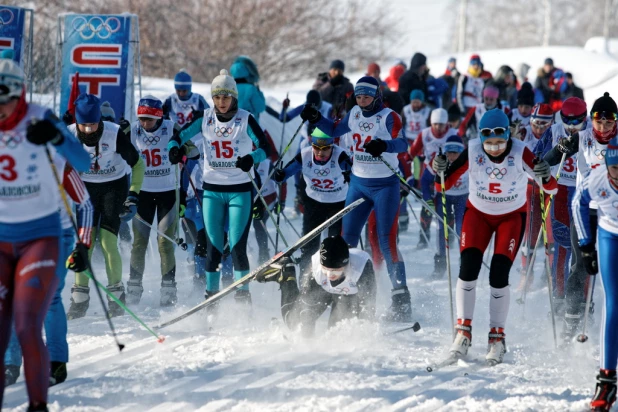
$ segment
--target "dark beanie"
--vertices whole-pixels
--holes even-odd
[[[618,113],[618,108],[615,101],[611,98],[608,92],[605,92],[603,96],[597,99],[594,103],[591,110],[591,114],[596,112],[603,113]]]
[[[529,82],[524,82],[521,86],[520,90],[517,93],[517,105],[525,105],[534,106],[534,92],[532,86]]]
[[[334,236],[328,237],[323,240],[320,247],[320,262],[322,266],[329,268],[340,268],[347,265],[349,261],[349,247],[343,238],[339,234]]]
[[[338,69],[342,71],[345,71],[345,65],[343,61],[338,59],[337,60],[333,60],[330,65],[329,69]]]
[[[413,70],[415,70],[422,66],[426,64],[427,60],[426,56],[424,54],[420,53],[415,53],[412,58],[410,68]]]
[[[312,105],[318,109],[321,105],[322,99],[320,93],[316,90],[311,90],[307,93],[306,100],[306,104],[308,105]]]
[[[460,109],[458,104],[454,103],[449,107],[447,111],[448,115],[448,122],[460,120],[461,116],[461,109]]]

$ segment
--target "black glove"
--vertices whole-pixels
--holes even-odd
[[[262,282],[274,281],[281,283],[285,281],[296,281],[296,273],[295,264],[292,258],[285,256],[262,270],[256,275],[255,279],[259,282],[264,283]]]
[[[342,174],[343,175],[344,183],[349,183],[350,181],[351,175],[351,171],[347,170],[349,171],[343,171]]]
[[[88,247],[84,244],[78,241],[75,247],[71,254],[68,258],[66,262],[66,267],[70,270],[77,272],[82,272],[88,269]]]
[[[239,168],[245,172],[249,172],[253,166],[254,162],[253,157],[249,154],[246,155],[238,158],[236,163],[236,167]]]
[[[592,243],[587,245],[579,246],[582,254],[582,258],[583,264],[588,274],[592,275],[596,275],[598,272],[598,258],[596,249],[594,244]]]
[[[290,105],[290,100],[287,98],[284,99],[282,104],[283,108],[288,108]]]
[[[300,116],[304,121],[308,121],[310,124],[314,124],[318,122],[322,117],[321,113],[313,106],[311,105],[305,105],[302,111],[301,110]]]
[[[540,159],[535,159],[535,165],[533,170],[536,178],[539,178],[544,182],[551,177],[551,168],[547,161]]]
[[[67,110],[63,115],[62,118],[63,122],[68,126],[74,123],[75,121],[75,120],[72,114]]]
[[[33,119],[27,127],[26,136],[28,141],[36,145],[43,145],[49,142],[55,145],[59,145],[63,142],[64,138],[54,124],[48,120],[41,120]]]
[[[169,157],[170,163],[175,164],[179,163],[182,159],[183,155],[184,155],[183,150],[177,147],[172,147],[169,151]]]
[[[204,111],[202,110],[196,110],[192,109],[191,116],[192,114],[192,121],[194,121],[204,116]]]
[[[120,219],[124,222],[128,222],[136,215],[138,202],[138,194],[134,192],[130,192],[123,204],[124,210],[120,215]]]
[[[285,173],[283,169],[276,169],[273,174],[273,178],[275,182],[280,183],[282,183],[285,179]]]
[[[434,171],[438,175],[446,171],[448,165],[448,161],[445,155],[443,154],[439,154],[434,157],[432,164],[432,167]]]
[[[380,139],[374,139],[372,140],[366,144],[364,146],[365,151],[370,154],[374,157],[377,157],[387,150],[387,146],[386,142]]]
[[[575,136],[570,136],[570,137],[559,139],[558,144],[557,146],[559,151],[562,153],[568,153],[572,152],[575,148],[576,141]]]
[[[332,77],[329,81],[331,85],[335,87],[343,83],[344,78],[343,74],[339,74],[334,77]]]
[[[263,204],[260,199],[258,201],[254,203],[252,210],[252,218],[255,220],[262,220],[263,218],[265,209]]]
[[[119,122],[120,129],[121,131],[122,129],[123,133],[128,134],[130,131],[131,127],[131,123],[123,117],[122,117]]]
[[[274,205],[273,208],[273,212],[278,215],[285,209],[285,202],[281,202],[277,201]]]

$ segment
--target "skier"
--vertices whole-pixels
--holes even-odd
[[[220,75],[214,78],[211,87],[211,93],[215,108],[205,110],[203,118],[198,119],[179,133],[178,137],[173,137],[168,145],[171,162],[177,161],[181,145],[201,133],[204,138],[205,155],[203,173],[203,195],[204,221],[208,241],[206,277],[207,283],[206,298],[217,293],[220,286],[220,276],[218,269],[224,249],[225,220],[229,218],[229,245],[232,256],[234,269],[234,278],[237,280],[249,273],[249,264],[246,252],[246,247],[251,218],[253,186],[251,182],[254,178],[253,166],[264,160],[268,154],[268,142],[261,128],[253,116],[248,112],[238,108],[238,93],[235,81],[226,70],[221,70]],[[248,286],[244,286],[236,291],[236,302],[250,304],[251,298]],[[254,144],[256,149],[252,150]]]
[[[543,189],[550,194],[557,190],[556,180],[551,176],[549,165],[544,161],[534,164],[535,156],[521,141],[510,138],[508,116],[497,108],[484,113],[480,123],[480,139],[471,140],[468,147],[448,169],[446,156],[437,156],[431,165],[438,175],[445,172],[445,188],[450,189],[465,172],[469,171],[470,193],[464,218],[461,239],[461,264],[456,289],[457,314],[456,337],[450,349],[451,358],[455,360],[466,355],[472,339],[472,321],[476,296],[476,285],[485,251],[494,232],[496,238],[494,254],[491,260],[489,277],[490,289],[490,330],[486,361],[491,364],[501,363],[506,352],[505,335],[504,330],[510,302],[509,273],[522,239],[525,219],[527,174],[542,180]],[[441,186],[437,177],[436,188]]]
[[[534,92],[530,83],[526,82],[521,85],[520,89],[517,93],[517,107],[512,109],[509,114],[511,123],[515,125],[515,132],[521,127],[527,126],[530,122],[530,117],[534,104]]]
[[[276,182],[281,183],[301,170],[306,186],[306,193],[303,218],[303,235],[305,235],[338,212],[344,207],[348,189],[348,184],[351,162],[346,152],[339,146],[334,145],[334,139],[317,128],[312,132],[311,147],[304,149],[282,169],[276,170],[274,176]],[[302,255],[300,261],[301,279],[307,273],[310,266],[311,256],[319,249],[319,238],[316,238],[301,248]],[[340,220],[329,228],[328,232],[331,236],[340,233],[342,225]]]
[[[375,313],[376,287],[374,270],[369,255],[360,249],[350,248],[344,239],[339,234],[324,239],[321,243],[319,251],[311,256],[311,271],[301,283],[300,292],[296,279],[296,269],[291,259],[286,258],[260,272],[256,278],[259,282],[276,281],[281,286],[281,312],[286,325],[291,329],[299,328],[304,337],[310,337],[314,335],[316,321],[331,306],[331,311],[328,326],[333,327],[336,323],[345,319],[357,317],[362,319],[373,320]]]
[[[65,262],[59,262],[60,252],[61,221],[58,210],[59,200],[58,187],[47,154],[55,151],[69,162],[76,171],[88,170],[89,156],[62,122],[50,110],[38,105],[26,103],[25,76],[21,68],[11,59],[0,59],[0,155],[3,159],[0,186],[0,287],[0,385],[0,406],[3,399],[5,383],[5,369],[4,358],[13,321],[17,337],[24,354],[24,365],[29,402],[28,411],[47,411],[47,395],[50,373],[49,353],[42,339],[43,320],[58,286],[57,267]]]
[[[408,140],[411,145],[423,128],[429,127],[429,117],[432,110],[424,104],[425,100],[424,93],[420,90],[416,89],[411,92],[410,97],[410,104],[406,105],[403,110],[402,122],[405,126],[404,131],[404,135]]]
[[[195,119],[203,115],[204,110],[210,107],[202,95],[192,92],[192,78],[183,68],[174,76],[174,82],[175,92],[168,97],[163,104],[163,118],[171,120],[181,127],[191,122]]]
[[[432,111],[430,120],[431,126],[422,130],[418,137],[409,149],[409,154],[412,159],[422,154],[424,158],[424,162],[425,168],[421,175],[421,188],[423,200],[433,207],[435,194],[434,185],[435,175],[429,165],[433,158],[445,144],[448,138],[457,134],[456,130],[450,128],[448,122],[448,114],[445,109],[439,108]],[[424,249],[428,247],[426,239],[430,239],[430,227],[433,215],[424,206],[421,212],[421,229],[425,234],[420,233],[417,249]]]
[[[468,197],[468,173],[464,173],[454,185],[450,189],[446,191],[446,201],[447,221],[450,226],[455,228],[458,235],[461,237],[462,223]],[[432,274],[432,278],[437,279],[442,278],[446,271],[446,248],[443,223],[439,220],[438,225],[438,237],[437,239],[438,251],[434,256],[434,270]],[[450,165],[458,158],[465,148],[462,139],[457,135],[452,135],[448,137],[444,147],[444,153]],[[435,197],[436,211],[439,216],[443,218],[442,196],[438,193]],[[450,236],[449,242],[453,240],[453,236]]]
[[[584,266],[589,274],[594,275],[600,273],[603,287],[605,292],[600,337],[600,366],[595,393],[590,405],[592,411],[609,411],[616,399],[616,369],[618,357],[618,337],[615,332],[618,324],[618,313],[616,309],[615,300],[618,289],[616,273],[615,257],[618,250],[618,195],[618,138],[614,138],[606,145],[605,164],[591,169],[589,174],[579,183],[572,203],[574,223],[579,241],[577,246],[580,251]],[[598,230],[592,225],[592,202],[595,202],[598,212]],[[598,245],[595,244],[598,238]]]
[[[475,54],[471,56],[467,72],[460,76],[458,83],[456,95],[456,99],[462,113],[468,113],[471,108],[475,108],[477,104],[482,104],[482,93],[485,85],[485,81],[481,76],[483,70],[480,56]]]
[[[137,111],[138,120],[131,127],[131,143],[139,151],[146,166],[142,187],[138,197],[137,215],[139,219],[133,219],[134,240],[131,252],[130,273],[127,285],[127,302],[134,305],[139,303],[143,292],[142,282],[145,265],[145,257],[151,229],[156,213],[157,219],[156,229],[174,239],[177,231],[179,209],[177,189],[179,185],[179,174],[178,167],[172,165],[171,160],[181,161],[180,157],[173,160],[167,150],[167,144],[177,132],[174,121],[163,119],[162,101],[151,95],[147,95],[139,100]],[[160,263],[161,274],[160,307],[173,306],[177,302],[175,245],[168,239],[158,235],[157,240],[161,262]],[[184,147],[180,155],[184,155]]]
[[[385,258],[392,287],[392,305],[387,319],[395,321],[411,321],[410,293],[407,287],[404,263],[397,249],[397,232],[399,201],[399,179],[384,162],[394,169],[398,166],[397,153],[407,150],[407,144],[401,133],[402,126],[400,117],[391,110],[383,107],[378,82],[372,77],[364,76],[356,83],[354,91],[357,105],[353,107],[343,120],[335,125],[331,120],[323,117],[314,107],[306,105],[300,116],[330,136],[340,136],[351,131],[354,142],[353,150],[354,154],[351,179],[345,203],[349,204],[362,197],[366,201],[343,218],[343,238],[353,247],[357,246],[362,228],[373,208],[376,214],[380,247]]]
[[[592,128],[579,131],[562,140],[543,157],[551,166],[559,165],[564,153],[567,159],[577,153],[577,187],[579,187],[584,176],[591,170],[603,166],[608,142],[617,135],[616,120],[618,116],[618,107],[607,92],[594,102],[590,115],[592,119]],[[582,256],[577,246],[577,234],[573,224],[571,228],[572,249],[573,253],[571,269],[566,286],[566,309],[564,323],[563,336],[565,343],[570,342],[577,332],[583,313],[584,308],[586,275],[587,273]],[[597,203],[593,201],[590,204],[590,227],[594,236],[597,224]]]
[[[555,244],[552,266],[554,306],[557,314],[564,315],[565,293],[566,282],[570,268],[570,259],[572,250],[570,234],[572,210],[571,205],[575,191],[577,175],[577,156],[574,155],[565,159],[562,169],[558,171],[558,166],[552,167],[552,174],[558,178],[558,193],[554,196],[551,206],[551,230]],[[575,97],[564,100],[560,113],[562,122],[554,124],[542,137],[535,148],[534,152],[544,156],[564,138],[591,127],[590,123],[587,119],[587,107],[584,101]]]
[[[479,125],[480,120],[485,112],[492,109],[497,108],[506,112],[507,110],[498,99],[499,97],[499,91],[497,87],[492,84],[487,84],[482,93],[483,99],[483,103],[478,104],[468,110],[459,128],[458,132],[460,136],[468,135],[468,140],[474,138],[478,135]]]
[[[145,164],[138,152],[131,143],[130,139],[118,125],[101,120],[100,101],[96,96],[89,94],[81,94],[75,101],[75,113],[76,123],[69,126],[69,130],[76,135],[86,151],[90,154],[91,162],[89,170],[81,174],[92,200],[94,211],[93,221],[98,228],[92,232],[93,242],[99,236],[105,261],[108,283],[107,289],[124,303],[125,293],[122,281],[122,262],[118,247],[118,233],[121,221],[128,221],[133,218],[137,210],[139,192],[144,178]],[[89,277],[81,272],[76,272],[74,285],[71,290],[71,303],[67,316],[69,320],[84,317],[89,306]],[[115,301],[108,297],[109,311],[111,316],[122,316],[125,312]],[[132,169],[130,186],[126,181],[126,164]],[[89,251],[92,255],[93,247]]]

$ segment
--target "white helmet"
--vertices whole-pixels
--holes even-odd
[[[24,81],[25,77],[24,73],[17,63],[11,59],[0,58],[0,103],[5,103],[14,98],[20,99],[24,88]]]

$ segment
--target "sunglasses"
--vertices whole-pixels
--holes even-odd
[[[551,125],[551,121],[542,120],[538,119],[532,119],[531,122],[531,124],[537,127],[542,128],[547,127]]]
[[[562,122],[566,125],[574,126],[583,123],[583,122],[586,118],[586,114],[582,114],[584,115],[576,116],[565,116],[561,115]]]
[[[480,130],[480,132],[481,136],[486,137],[494,136],[496,137],[500,137],[506,134],[507,130],[506,128],[501,127],[497,127],[495,128],[484,128]]]
[[[593,112],[591,115],[593,119],[597,121],[602,120],[614,121],[618,120],[618,113],[606,112]]]
[[[321,146],[313,144],[312,147],[316,149],[321,151],[325,151],[333,147],[331,146],[333,145],[329,145]]]

